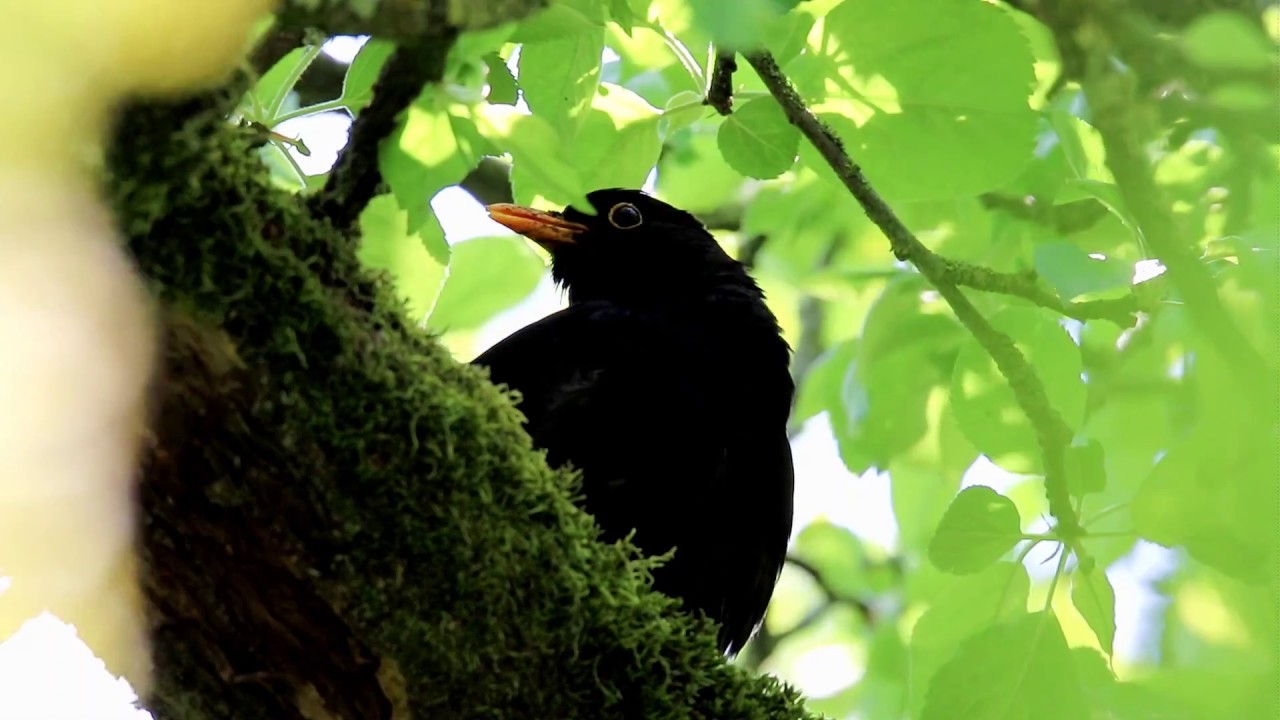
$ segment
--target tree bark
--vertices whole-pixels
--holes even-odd
[[[455,361],[427,332],[407,323],[388,279],[363,268],[356,258],[358,235],[312,213],[301,197],[273,188],[253,148],[254,136],[225,122],[242,86],[179,102],[133,106],[122,114],[110,153],[108,191],[131,252],[150,283],[164,319],[165,369],[155,384],[153,429],[139,493],[145,514],[141,550],[155,646],[156,690],[148,705],[158,718],[272,718],[807,718],[794,690],[726,663],[714,649],[714,632],[647,588],[651,563],[629,546],[600,543],[593,522],[574,505],[575,477],[549,469],[522,429],[510,397],[489,383],[481,371]],[[307,20],[334,34],[352,30],[313,14]],[[488,7],[510,13],[519,3],[499,0]],[[466,17],[493,19],[477,2]]]

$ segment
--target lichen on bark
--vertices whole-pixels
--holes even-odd
[[[161,307],[166,342],[164,374],[156,381],[152,444],[142,473],[143,554],[156,650],[157,691],[149,706],[161,718],[807,718],[794,690],[725,662],[715,650],[713,629],[677,612],[672,601],[647,589],[648,562],[627,544],[601,544],[593,522],[574,505],[575,478],[548,468],[523,431],[512,401],[474,368],[456,361],[431,335],[406,321],[389,281],[359,265],[355,236],[310,213],[302,199],[273,187],[253,148],[254,136],[225,122],[235,87],[173,104],[137,105],[122,115],[109,156],[108,191],[131,250]]]

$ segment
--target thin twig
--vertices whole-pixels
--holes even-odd
[[[835,589],[816,565],[794,555],[788,555],[785,561],[788,565],[807,574],[823,594],[823,601],[808,612],[793,625],[781,632],[775,633],[768,631],[767,626],[762,625],[758,633],[747,646],[743,659],[749,667],[758,668],[775,650],[781,643],[811,627],[818,621],[834,606],[845,605],[856,610],[866,625],[871,625],[876,619],[875,610],[870,603],[860,598],[844,594]]]
[[[1034,427],[1043,458],[1046,491],[1051,512],[1058,522],[1057,531],[1066,542],[1073,543],[1082,534],[1070,497],[1065,470],[1064,453],[1073,433],[1049,401],[1043,384],[1031,366],[1010,338],[993,327],[962,293],[953,277],[958,264],[941,258],[921,243],[870,185],[859,166],[847,154],[838,138],[811,113],[770,54],[765,52],[748,54],[746,58],[784,110],[790,122],[800,130],[824,158],[870,218],[889,239],[893,253],[898,259],[912,262],[949,304],[960,321],[989,353],[1010,385],[1020,406]]]
[[[360,213],[377,192],[382,180],[378,163],[380,143],[393,132],[400,115],[419,95],[427,84],[438,82],[443,78],[448,52],[457,36],[456,30],[444,27],[439,35],[423,39],[421,44],[399,47],[387,61],[373,89],[373,100],[357,117],[351,126],[350,140],[341,152],[324,188],[311,200],[316,212],[329,218],[336,227],[348,228],[354,225]]]
[[[737,71],[736,54],[728,51],[717,51],[713,71],[704,103],[712,107],[722,115],[726,116],[732,113],[733,97],[733,74]]]
[[[1080,320],[1105,319],[1125,328],[1133,327],[1136,323],[1136,314],[1140,309],[1137,295],[1130,293],[1122,298],[1065,303],[1055,294],[1042,287],[1034,273],[1004,273],[981,266],[945,258],[933,254],[934,260],[939,265],[942,276],[956,285],[983,291],[1019,297],[1065,316]]]

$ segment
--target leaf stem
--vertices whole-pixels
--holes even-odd
[[[346,107],[346,100],[342,98],[337,98],[281,114],[274,119],[273,126],[281,124],[287,121],[301,117],[317,114]]]
[[[1068,555],[1065,549],[1061,554],[1053,577],[1050,583],[1046,597],[1044,610],[1047,614],[1052,611],[1052,604],[1057,585],[1064,573]]]
[[[319,55],[322,51],[322,45],[320,43],[308,45],[301,61],[292,68],[268,105],[265,119],[268,126],[274,126],[277,122],[276,117],[286,98],[306,70]]]
[[[302,169],[296,160],[292,156],[286,143],[280,140],[274,138],[269,141],[282,154],[297,174],[301,187],[304,191],[307,186],[307,175]]]
[[[1119,503],[1108,507],[1082,522],[1082,527],[1087,527],[1116,512],[1130,506],[1130,503]]]

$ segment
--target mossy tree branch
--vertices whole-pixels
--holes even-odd
[[[548,468],[525,434],[511,398],[490,383],[481,370],[456,362],[432,335],[408,322],[389,280],[359,263],[351,228],[316,214],[301,197],[275,188],[253,149],[254,138],[224,121],[247,84],[179,102],[138,104],[122,113],[108,154],[108,192],[132,254],[153,290],[165,322],[165,369],[155,386],[155,417],[140,490],[144,519],[141,550],[156,659],[156,691],[148,704],[158,718],[551,718],[808,718],[795,690],[727,663],[716,651],[711,624],[675,611],[675,602],[649,589],[650,562],[628,543],[602,544],[593,521],[573,503],[577,478]],[[357,28],[319,23],[326,33],[352,32]]]
[[[927,247],[904,225],[891,208],[871,186],[860,168],[844,149],[840,141],[807,107],[770,54],[764,51],[746,54],[748,61],[785,112],[788,118],[814,146],[871,219],[889,239],[893,253],[898,259],[912,262],[953,309],[957,318],[988,352],[1012,388],[1018,403],[1033,425],[1043,457],[1046,492],[1051,513],[1057,521],[1057,533],[1070,544],[1083,533],[1071,502],[1065,467],[1065,453],[1073,433],[1048,399],[1044,385],[1022,353],[1007,335],[995,329],[960,290],[961,285],[1023,296],[1036,295],[1025,287],[1031,281],[942,258]]]

